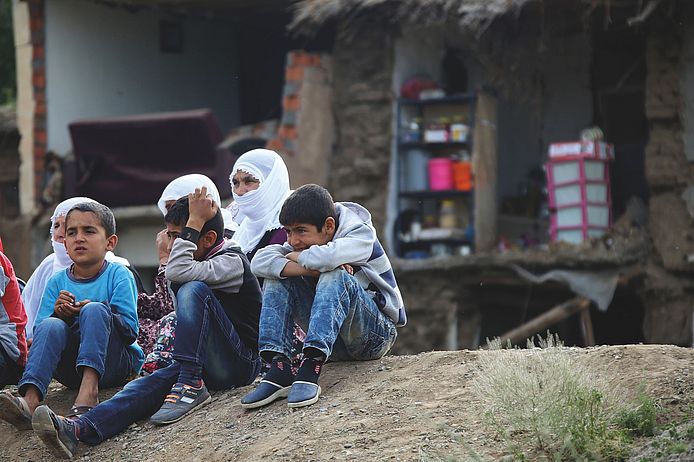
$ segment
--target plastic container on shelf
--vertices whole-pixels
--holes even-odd
[[[442,200],[441,203],[441,208],[439,218],[439,227],[446,229],[453,229],[457,227],[457,222],[455,206],[455,201],[451,200]]]
[[[429,188],[434,191],[449,190],[453,189],[454,184],[453,175],[453,161],[449,158],[435,158],[428,161],[429,184]]]
[[[455,189],[463,191],[469,191],[473,189],[472,169],[472,165],[469,154],[464,152],[460,159],[452,164]]]
[[[428,189],[428,182],[427,173],[428,163],[430,156],[426,151],[419,149],[411,149],[406,153],[405,168],[405,187],[407,191],[420,191]]]

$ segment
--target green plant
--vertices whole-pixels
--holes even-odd
[[[501,343],[497,341],[490,342],[490,350],[481,359],[482,370],[473,383],[473,388],[486,406],[485,420],[503,441],[514,460],[530,459],[539,460],[621,460],[629,455],[629,437],[616,422],[623,405],[613,387],[572,358],[557,337],[548,333],[546,337],[528,341],[528,349],[500,349]],[[645,414],[644,405],[639,412]]]
[[[651,436],[655,435],[657,411],[655,401],[646,395],[645,387],[641,386],[635,407],[622,409],[618,414],[616,420],[617,425],[633,436]]]

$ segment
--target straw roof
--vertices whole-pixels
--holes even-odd
[[[295,6],[295,15],[289,29],[306,35],[314,33],[324,24],[338,19],[348,22],[357,22],[364,18],[378,16],[392,24],[411,24],[426,25],[441,24],[455,19],[463,29],[478,33],[483,31],[499,16],[507,14],[519,14],[524,5],[535,0],[300,0]]]

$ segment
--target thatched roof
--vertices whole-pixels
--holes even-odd
[[[474,32],[482,32],[499,16],[507,14],[519,14],[524,5],[535,0],[300,0],[295,7],[295,15],[290,27],[293,31],[304,34],[312,34],[324,24],[338,19],[349,22],[355,22],[362,18],[378,15],[393,24],[411,24],[426,25],[439,24],[452,20],[457,20],[461,28]]]

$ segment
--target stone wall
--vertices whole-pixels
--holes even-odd
[[[392,101],[393,43],[387,32],[377,26],[363,29],[349,38],[346,30],[338,30],[333,56],[334,84],[334,110],[336,125],[336,148],[332,155],[330,177],[328,186],[337,201],[355,201],[367,207],[372,213],[374,224],[380,235],[384,229],[391,148]]]
[[[664,19],[651,22],[646,47],[646,63],[647,69],[645,99],[645,108],[650,127],[650,135],[645,158],[646,177],[651,190],[649,228],[654,247],[641,296],[645,308],[644,335],[647,342],[692,345],[692,309],[694,302],[692,295],[692,265],[686,261],[687,255],[694,254],[694,223],[681,196],[686,187],[694,184],[694,166],[687,160],[683,138],[683,90],[681,86],[683,73],[684,29]]]

